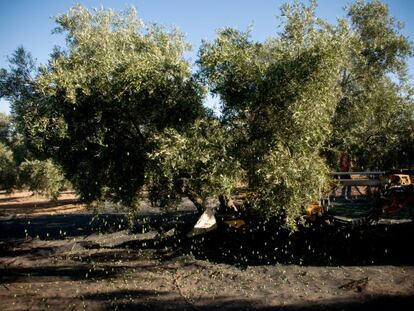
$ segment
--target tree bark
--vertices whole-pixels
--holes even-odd
[[[189,187],[188,183],[186,178],[179,178],[174,182],[174,186],[177,192],[188,197],[192,202],[195,206],[199,213],[201,214],[204,212],[205,208],[205,203],[203,198],[196,192]]]
[[[194,191],[190,189],[187,186],[187,189],[185,189],[184,194],[190,199],[197,209],[199,213],[203,213],[205,209],[205,203],[203,198]]]
[[[227,195],[223,194],[221,194],[220,196],[219,194],[220,209],[223,211],[229,210],[238,212],[238,209],[235,204],[231,197]]]

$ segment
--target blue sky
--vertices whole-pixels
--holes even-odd
[[[244,30],[252,25],[252,37],[256,40],[262,41],[278,32],[278,21],[276,17],[279,13],[280,6],[287,1],[279,0],[207,0],[202,1],[190,0],[138,0],[134,1],[98,0],[54,0],[0,0],[0,68],[8,68],[7,56],[12,54],[17,46],[22,45],[41,63],[45,63],[54,45],[64,45],[64,38],[60,35],[53,35],[51,32],[55,25],[52,17],[65,12],[78,2],[89,8],[105,7],[120,10],[132,5],[137,8],[139,17],[145,22],[154,22],[170,26],[176,26],[184,32],[188,41],[192,44],[193,50],[187,55],[191,61],[195,61],[198,48],[202,39],[210,40],[214,38],[216,29],[228,26]],[[414,41],[414,1],[406,0],[387,0],[390,9],[390,13],[405,24],[404,34],[409,37],[410,41]],[[336,18],[344,15],[343,8],[352,1],[336,0],[319,0],[317,12],[318,16],[335,23]],[[9,112],[9,103],[0,100],[0,112]],[[409,63],[411,76],[414,76],[414,61],[412,58]],[[216,100],[210,98],[207,100],[209,105],[217,105]]]

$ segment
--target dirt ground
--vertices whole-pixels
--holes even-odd
[[[281,231],[255,230],[240,233],[228,228],[219,228],[217,232],[189,240],[181,233],[189,229],[187,222],[195,217],[190,207],[165,215],[147,205],[135,218],[136,222],[133,234],[128,231],[128,216],[110,205],[104,207],[98,215],[79,203],[72,193],[64,193],[54,205],[39,196],[32,196],[26,191],[9,195],[0,193],[0,310],[306,310],[414,310],[414,253],[411,249],[414,230],[413,223],[383,224],[351,231],[345,228],[311,228],[290,236]]]

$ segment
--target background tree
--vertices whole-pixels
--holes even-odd
[[[18,174],[17,167],[14,159],[13,152],[11,148],[11,126],[10,117],[4,113],[0,113],[0,190],[11,191],[13,187],[15,187],[17,183],[17,178]]]
[[[0,112],[0,142],[4,144],[5,144],[9,143],[9,139],[10,139],[9,135],[10,131],[10,120],[9,116],[5,114]]]
[[[20,185],[26,187],[34,193],[44,195],[52,200],[57,200],[60,192],[63,189],[68,185],[59,166],[55,165],[51,160],[46,160],[42,161],[38,160],[25,160],[19,167],[19,181]]]
[[[8,146],[1,142],[0,143],[0,190],[10,191],[14,188],[17,183],[17,179],[18,173],[16,165],[13,158],[13,153]]]
[[[332,147],[338,153],[348,153],[352,154],[356,166],[367,169],[384,169],[396,167],[408,167],[414,159],[413,146],[414,128],[412,90],[407,78],[407,58],[413,55],[412,45],[400,32],[402,25],[389,15],[388,6],[378,1],[367,2],[358,1],[349,6],[347,13],[352,27],[352,44],[349,50],[349,61],[343,69],[341,83],[343,95],[337,107],[333,121],[334,133],[332,140]]]
[[[1,114],[0,116],[1,144],[1,161],[0,188],[11,189],[27,188],[35,193],[45,194],[49,199],[57,199],[59,192],[67,183],[62,172],[60,167],[53,163],[50,159],[45,159],[46,155],[36,152],[34,154],[35,148],[33,148],[34,142],[31,135],[35,129],[31,128],[32,123],[29,123],[29,116],[35,115],[36,109],[35,103],[41,100],[35,89],[37,70],[35,61],[30,54],[23,47],[19,47],[9,59],[10,65],[9,70],[3,69],[0,72],[0,96],[5,98],[12,103],[12,116]]]

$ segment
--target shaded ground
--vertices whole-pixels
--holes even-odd
[[[49,204],[39,197],[31,197],[26,193],[18,193],[10,197],[0,193],[0,300],[3,310],[115,310],[218,310],[369,310],[414,310],[414,256],[411,249],[414,230],[412,223],[384,224],[353,230],[347,228],[329,227],[304,229],[299,233],[288,237],[284,231],[272,231],[249,227],[238,232],[222,225],[217,232],[190,240],[183,235],[189,228],[188,222],[197,218],[189,206],[165,216],[147,206],[138,216],[134,235],[126,231],[128,220],[126,214],[109,205],[98,216],[78,203],[73,195],[67,194],[55,205]]]

